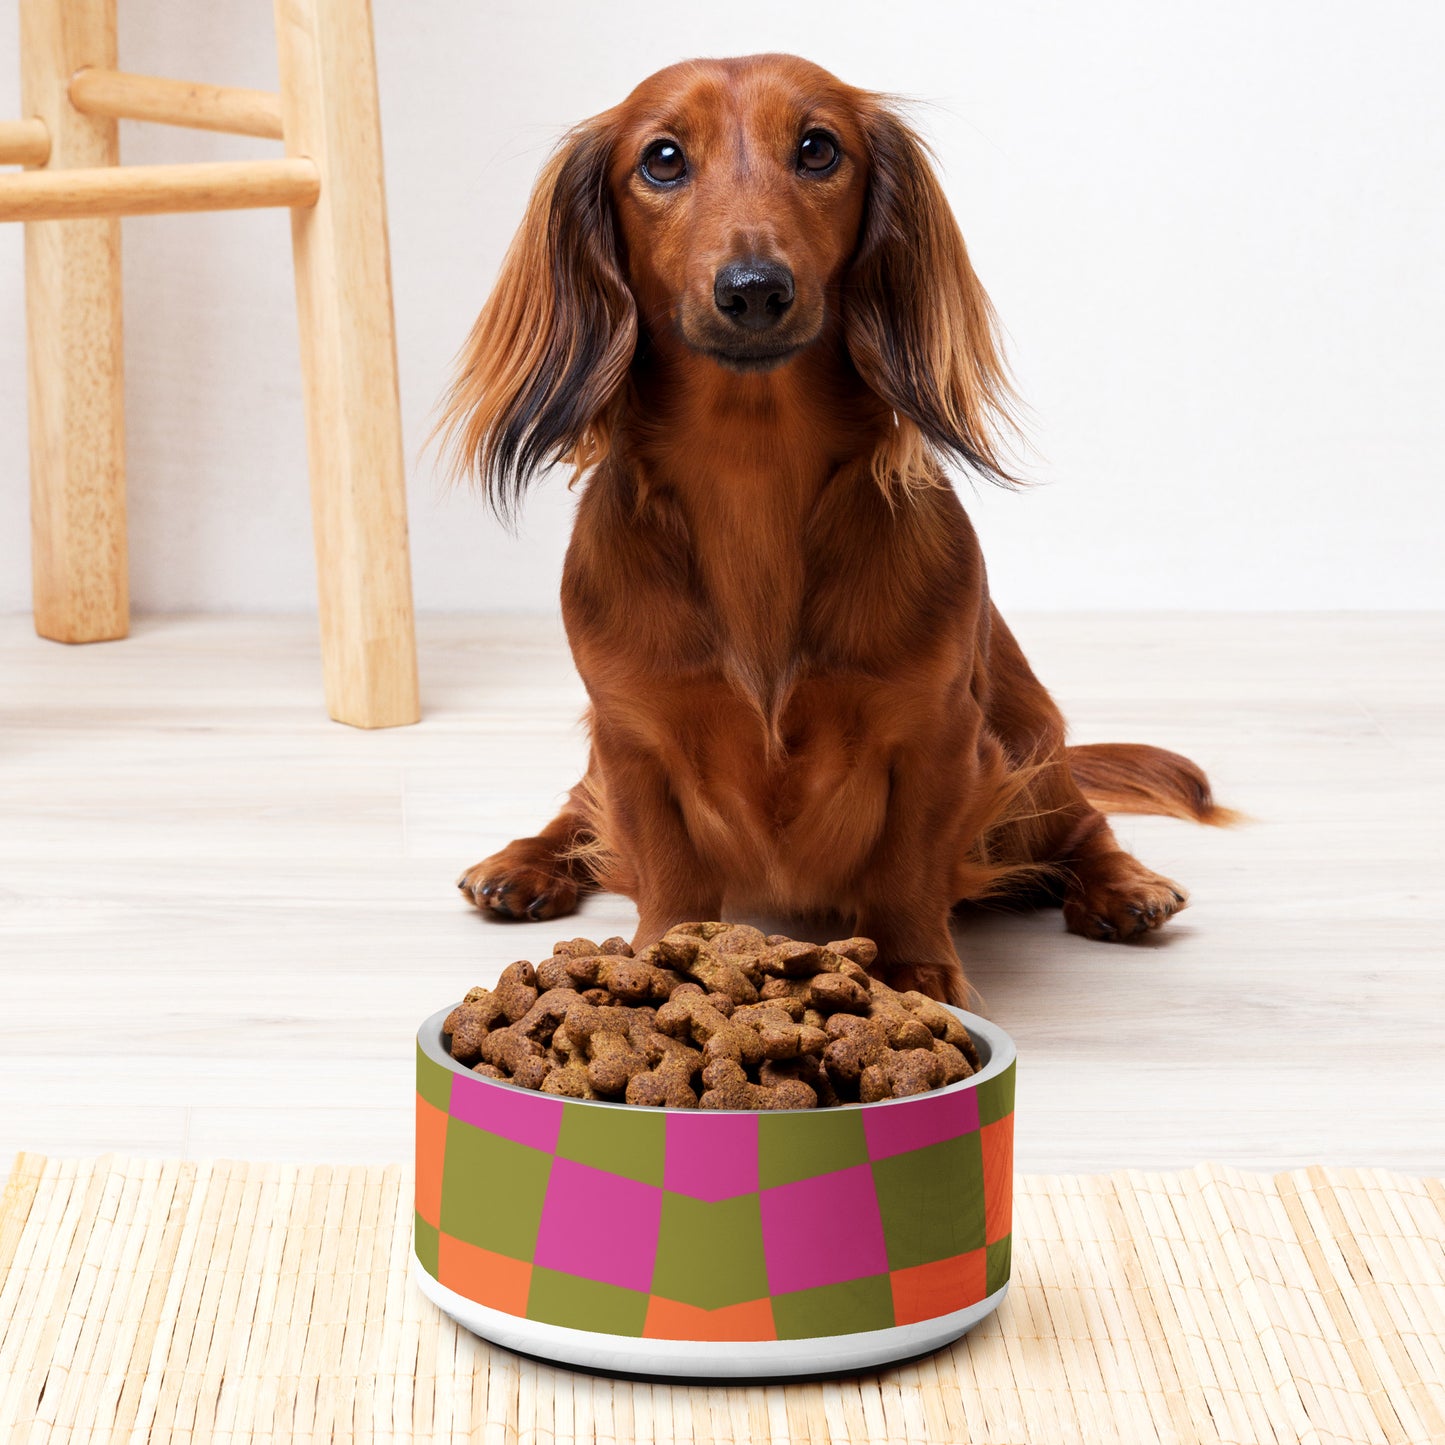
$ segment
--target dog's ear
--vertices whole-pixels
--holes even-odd
[[[1001,354],[992,306],[971,265],[963,239],[922,141],[883,98],[876,98],[863,117],[869,153],[869,189],[859,246],[845,281],[843,307],[846,340],[853,362],[868,385],[896,411],[900,433],[874,466],[881,484],[910,480],[929,451],[961,461],[988,480],[1012,482],[999,453],[999,428],[1011,426],[1011,391]]]
[[[446,437],[455,472],[478,477],[499,517],[511,522],[526,487],[541,468],[567,461],[580,470],[600,460],[607,450],[610,412],[633,355],[637,333],[635,304],[623,273],[607,179],[611,129],[604,115],[572,131],[540,174],[522,224],[503,261],[500,275],[463,349],[457,376],[443,408],[437,431]]]

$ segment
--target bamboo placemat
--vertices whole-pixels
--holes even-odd
[[[1267,1177],[1210,1165],[1188,1172],[1018,1178],[1015,1191],[1014,1284],[1002,1310],[956,1346],[919,1362],[847,1381],[768,1387],[673,1387],[588,1376],[529,1362],[471,1337],[432,1307],[409,1282],[410,1173],[398,1167],[325,1167],[141,1159],[55,1160],[21,1154],[0,1200],[0,1440],[481,1440],[493,1445],[540,1442],[1039,1442],[1445,1442],[1445,1183],[1370,1170],[1309,1169]]]

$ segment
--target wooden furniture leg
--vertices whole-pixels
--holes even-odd
[[[332,717],[358,726],[377,727],[415,722],[419,712],[407,530],[405,483],[373,39],[368,0],[275,0],[283,126],[288,155],[309,158],[320,171],[320,198],[312,208],[292,210],[293,242],[310,465],[326,698]]]
[[[107,217],[26,223],[26,267],[34,616],[38,634],[68,644],[125,637],[129,615],[125,510],[123,382],[119,219]],[[116,66],[115,0],[20,0],[22,95],[27,118],[39,117],[48,131],[50,168],[113,167],[119,162],[116,120],[83,114],[71,107],[66,90],[72,75],[82,66]]]

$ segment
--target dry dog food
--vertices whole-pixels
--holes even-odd
[[[679,925],[637,956],[623,939],[561,941],[541,964],[520,961],[507,966],[494,989],[473,988],[442,1025],[453,1058],[483,1075],[555,1095],[656,1107],[750,1110],[801,1109],[921,1094],[971,1076],[980,1062],[968,1032],[948,1010],[919,992],[897,992],[866,972],[878,950],[866,937],[818,945],[765,934],[747,925],[706,922]]]

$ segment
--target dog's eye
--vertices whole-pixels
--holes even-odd
[[[681,147],[674,141],[659,141],[650,146],[642,158],[641,171],[646,178],[658,184],[669,184],[680,180],[686,172],[686,160]]]
[[[798,166],[801,171],[818,174],[831,170],[837,162],[840,152],[836,140],[825,131],[815,130],[804,136],[798,150]]]

